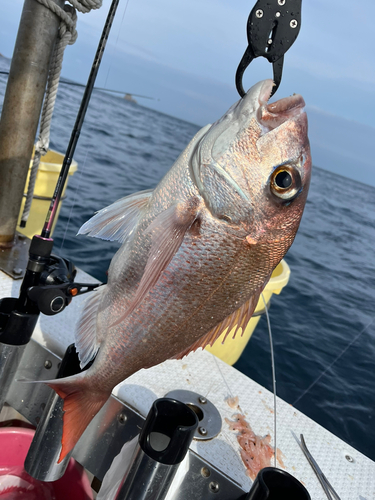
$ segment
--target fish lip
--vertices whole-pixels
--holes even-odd
[[[273,114],[287,113],[295,109],[304,108],[305,106],[305,102],[303,98],[300,94],[294,94],[291,96],[282,98],[272,103],[268,103],[269,99],[270,99],[272,90],[275,84],[271,79],[261,81],[261,87],[259,91],[259,95],[258,99],[260,107],[265,107],[267,111]]]
[[[300,94],[293,94],[292,96],[286,97],[279,100],[275,102],[266,104],[267,112],[274,114],[278,114],[285,113],[289,116],[298,110],[305,107],[305,102],[303,98]]]
[[[259,97],[259,108],[257,112],[257,117],[259,124],[266,128],[265,132],[273,130],[288,121],[296,118],[300,115],[304,113],[305,103],[303,97],[299,94],[294,94],[291,96],[282,98],[272,103],[267,103],[270,96],[270,91],[272,88],[267,85],[262,88]]]

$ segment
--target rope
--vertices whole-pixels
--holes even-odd
[[[74,44],[78,35],[76,29],[77,14],[76,10],[83,13],[87,13],[91,10],[100,8],[102,4],[102,0],[68,0],[73,6],[65,4],[63,9],[56,4],[54,0],[36,0],[56,14],[61,20],[59,28],[59,37],[56,43],[51,61],[48,77],[47,87],[41,117],[40,126],[38,139],[35,145],[35,151],[28,186],[25,204],[21,220],[21,227],[25,227],[30,212],[35,186],[36,179],[41,157],[46,154],[49,148],[50,129],[57,93],[60,77],[64,53],[66,46]]]

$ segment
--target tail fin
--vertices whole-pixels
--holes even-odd
[[[64,400],[63,411],[64,411],[63,420],[62,448],[58,462],[59,464],[73,448],[93,418],[99,411],[105,403],[109,397],[111,393],[95,391],[93,388],[90,388],[82,376],[84,374],[80,374],[69,377],[46,382],[48,386],[54,389],[59,396]]]

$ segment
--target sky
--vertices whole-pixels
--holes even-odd
[[[234,78],[238,64],[247,45],[246,30],[247,17],[256,1],[234,0],[121,0],[97,80],[97,86],[150,96],[156,100],[137,98],[139,103],[157,110],[200,125],[217,120],[239,97],[235,89]],[[375,186],[375,169],[372,151],[372,140],[375,136],[375,53],[373,49],[373,20],[375,16],[375,0],[303,0],[301,31],[295,43],[285,56],[282,83],[274,98],[280,98],[296,92],[303,95],[314,123],[310,136],[312,146],[316,145],[317,157],[321,166]],[[62,74],[67,78],[83,83],[87,80],[90,68],[110,4],[110,0],[103,0],[103,8],[87,14],[79,14],[77,30],[79,34],[76,44],[66,49]],[[0,35],[0,53],[8,57],[12,55],[19,19],[23,4],[23,0],[1,0],[2,29]],[[244,88],[248,88],[259,80],[272,77],[272,66],[262,57],[250,64],[244,76]],[[346,166],[336,165],[332,155],[325,159],[320,146],[337,152],[337,162],[344,162]],[[321,128],[327,131],[323,146]]]

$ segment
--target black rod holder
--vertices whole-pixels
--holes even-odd
[[[180,464],[186,456],[198,424],[198,419],[193,410],[183,403],[172,399],[162,398],[154,402],[143,426],[135,452],[130,466],[124,477],[115,497],[116,500],[162,500],[167,493]]]
[[[307,490],[294,476],[283,470],[272,467],[266,467],[259,471],[258,475],[257,475],[250,491],[242,500],[274,500],[278,499],[299,500],[312,500]]]

